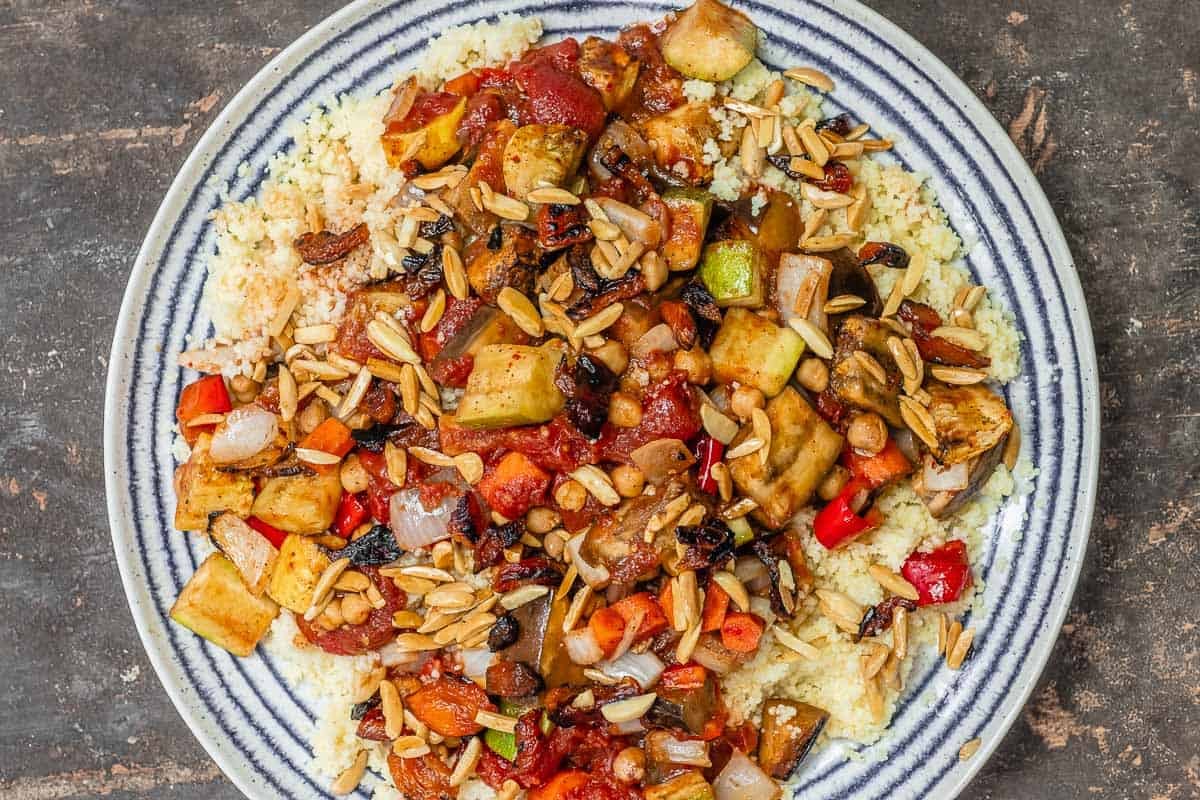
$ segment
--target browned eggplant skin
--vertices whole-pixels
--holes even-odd
[[[949,502],[939,508],[933,502],[939,493],[925,494],[921,497],[929,508],[932,516],[936,519],[950,516],[958,512],[972,499],[976,496],[994,472],[1002,459],[1009,433],[1002,440],[978,458],[969,473],[967,487],[953,494]]]
[[[826,711],[806,703],[778,698],[772,698],[763,705],[762,724],[758,749],[759,766],[776,780],[785,781],[791,778],[812,748],[828,719],[829,715]]]

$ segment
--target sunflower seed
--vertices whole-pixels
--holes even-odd
[[[651,707],[658,696],[652,692],[605,705],[601,708],[601,712],[605,719],[614,724],[640,719]]]
[[[825,359],[833,358],[833,346],[826,334],[809,320],[794,316],[789,322],[789,326],[800,335],[810,350],[819,357]]]

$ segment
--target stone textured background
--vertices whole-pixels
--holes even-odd
[[[93,797],[174,799],[238,797],[179,720],[140,649],[113,563],[103,500],[101,417],[107,352],[126,276],[159,201],[192,146],[226,101],[275,53],[337,7],[337,2],[0,0],[0,439],[0,687],[0,796],[14,800]],[[1200,798],[1200,665],[1197,660],[1200,393],[1198,292],[1200,285],[1200,138],[1200,17],[1195,0],[975,0],[869,0],[940,57],[976,91],[1029,158],[1067,234],[1092,312],[1102,377],[1104,442],[1100,497],[1089,556],[1067,625],[1028,707],[965,798]]]

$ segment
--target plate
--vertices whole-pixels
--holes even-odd
[[[1037,473],[1029,493],[1009,500],[989,522],[985,555],[978,571],[987,588],[973,655],[958,673],[926,663],[915,669],[886,740],[849,760],[831,747],[806,764],[799,782],[803,796],[826,798],[952,798],[964,787],[1019,713],[1052,649],[1079,573],[1092,516],[1098,464],[1097,370],[1089,320],[1070,252],[1045,196],[1008,137],[967,87],[917,42],[874,12],[848,0],[791,0],[787,3],[739,2],[768,38],[760,56],[772,66],[811,65],[826,71],[838,84],[826,111],[846,110],[896,139],[895,158],[929,177],[957,232],[971,247],[965,264],[1013,314],[1023,336],[1023,374],[1006,389]],[[453,25],[510,12],[538,14],[549,37],[611,35],[623,24],[664,16],[673,6],[656,2],[491,0],[452,4],[414,0],[405,2],[356,2],[330,17],[272,60],[229,104],[200,141],[175,179],[148,233],[129,280],[113,341],[106,396],[105,463],[111,533],[128,601],[149,659],[184,720],[226,775],[250,798],[327,797],[328,778],[315,773],[309,763],[315,704],[286,685],[271,658],[236,659],[168,621],[167,612],[199,561],[192,537],[172,530],[172,421],[178,391],[189,378],[175,362],[175,354],[211,331],[198,309],[207,256],[215,247],[209,218],[225,190],[238,199],[257,192],[271,155],[288,146],[284,123],[302,119],[313,104],[343,92],[382,92],[400,70],[416,63],[428,38]],[[973,759],[959,762],[960,746],[977,736],[984,743]]]

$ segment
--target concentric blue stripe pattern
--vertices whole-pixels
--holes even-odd
[[[1012,723],[1048,656],[1079,572],[1094,502],[1098,440],[1096,365],[1087,313],[1069,252],[1043,193],[1001,130],[969,91],[935,58],[891,24],[851,0],[794,0],[782,6],[751,0],[741,3],[766,34],[761,56],[774,66],[808,64],[828,72],[839,86],[829,105],[847,110],[898,142],[893,157],[929,178],[958,233],[972,245],[964,265],[1012,312],[1023,337],[1023,375],[1006,389],[1037,472],[1032,493],[1009,501],[989,522],[984,561],[976,567],[986,586],[984,611],[971,620],[979,631],[971,660],[956,674],[919,660],[886,740],[866,751],[867,759],[845,760],[831,748],[811,761],[798,779],[798,796],[809,798],[949,798],[956,795]],[[171,443],[174,403],[187,376],[175,363],[175,354],[211,331],[198,309],[206,261],[216,245],[208,214],[219,205],[222,187],[238,199],[258,191],[271,155],[289,146],[284,127],[336,93],[384,91],[399,71],[416,63],[426,39],[448,27],[509,11],[540,15],[549,37],[611,35],[623,24],[660,17],[672,7],[656,2],[531,3],[526,0],[498,0],[452,5],[418,1],[352,3],[279,55],[232,100],[186,162],[160,208],[130,278],[112,347],[105,420],[106,474],[113,541],[133,614],[148,655],[178,710],[217,763],[247,796],[257,798],[325,797],[329,777],[315,774],[309,760],[316,701],[288,687],[270,657],[237,660],[169,622],[166,613],[198,562],[196,542],[172,529]],[[968,763],[958,762],[958,748],[973,737],[983,738],[983,750]]]

